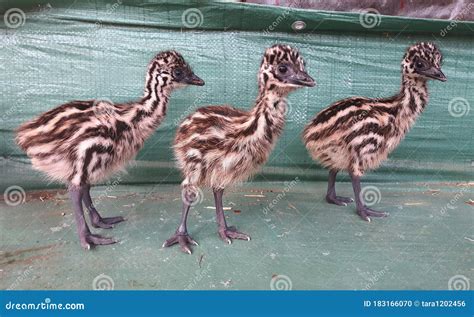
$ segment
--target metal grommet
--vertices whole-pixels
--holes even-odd
[[[294,22],[293,22],[291,26],[294,31],[300,31],[305,29],[306,27],[306,23],[304,21],[298,20]]]

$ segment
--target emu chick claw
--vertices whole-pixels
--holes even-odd
[[[166,240],[162,246],[163,247],[169,247],[175,244],[179,244],[181,248],[181,251],[188,254],[192,254],[192,249],[190,248],[190,244],[197,246],[198,246],[198,243],[187,234],[177,233],[170,238],[170,239]]]
[[[115,217],[101,218],[97,220],[92,220],[91,223],[93,227],[98,228],[107,229],[114,228],[114,225],[118,223],[122,222],[126,220],[125,218],[121,216],[119,216]]]
[[[389,213],[387,212],[377,211],[367,207],[368,206],[365,206],[357,210],[358,215],[364,220],[368,222],[372,221],[371,220],[370,217],[388,217],[389,215]]]
[[[88,233],[79,238],[80,239],[81,245],[84,249],[89,250],[93,247],[99,245],[105,245],[114,244],[118,242],[118,241],[113,238],[107,237],[102,236],[97,234]]]
[[[234,226],[232,226],[223,229],[219,229],[219,235],[222,240],[229,244],[233,243],[232,242],[232,239],[237,239],[250,241],[251,240],[250,236],[241,232],[237,231],[237,230]]]
[[[329,203],[341,206],[348,206],[346,205],[354,201],[352,198],[339,196],[326,196],[326,201]]]

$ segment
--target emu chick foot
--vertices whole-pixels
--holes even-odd
[[[89,250],[93,247],[99,245],[107,245],[117,243],[118,241],[114,239],[109,237],[105,237],[97,234],[93,234],[89,232],[85,232],[87,233],[81,233],[80,236],[80,241],[81,245],[84,249]]]
[[[190,237],[188,233],[182,233],[176,232],[170,239],[166,240],[162,246],[163,247],[169,247],[175,244],[179,244],[181,248],[181,251],[188,254],[192,254],[192,250],[189,245],[193,245],[198,246],[198,244],[194,239]]]
[[[220,228],[219,229],[218,233],[221,239],[227,243],[230,244],[232,243],[232,239],[237,239],[250,241],[251,239],[249,235],[237,231],[236,227],[232,226],[228,227]]]
[[[327,195],[326,197],[326,201],[331,204],[333,204],[341,206],[348,206],[346,205],[354,201],[352,198],[339,196],[333,196]]]
[[[358,207],[357,212],[362,219],[369,222],[371,221],[370,217],[388,217],[389,215],[389,213],[381,211],[377,211],[370,208],[366,206],[361,207],[363,208],[359,208]]]
[[[97,228],[108,229],[113,228],[115,224],[122,222],[126,220],[124,217],[120,216],[115,216],[117,217],[108,217],[104,218],[100,217],[99,218],[91,217],[91,223],[93,227]]]

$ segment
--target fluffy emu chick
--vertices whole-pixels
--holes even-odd
[[[90,194],[90,185],[102,181],[113,173],[124,168],[125,164],[134,158],[143,145],[145,140],[154,132],[165,116],[167,103],[172,90],[185,85],[204,85],[203,81],[196,76],[180,54],[175,51],[166,51],[158,54],[149,64],[146,76],[146,85],[143,97],[139,101],[123,104],[116,104],[102,100],[73,101],[59,106],[18,127],[16,141],[31,159],[34,168],[43,172],[52,180],[67,183],[74,210],[81,246],[89,250],[91,246],[116,243],[114,239],[91,233],[84,218],[83,202],[89,212],[92,226],[98,228],[112,228],[114,224],[123,221],[123,217],[102,218],[94,206]]]
[[[351,177],[356,203],[357,212],[365,221],[370,221],[370,217],[385,217],[387,213],[374,210],[366,206],[361,196],[360,177],[367,171],[377,168],[397,146],[422,112],[427,104],[428,98],[427,79],[446,81],[446,77],[441,71],[442,55],[436,46],[432,43],[419,43],[408,48],[401,64],[402,76],[402,83],[399,93],[389,98],[373,99],[361,97],[352,97],[336,102],[317,114],[315,118],[305,127],[303,134],[303,140],[311,156],[329,170],[328,190],[326,197],[327,202],[339,205],[346,205],[353,200],[345,197],[336,196],[335,186],[336,174],[340,171],[348,171]]]
[[[249,236],[227,226],[223,210],[222,199],[223,192],[226,187],[237,182],[246,180],[266,162],[284,126],[287,103],[286,98],[289,93],[303,86],[314,87],[314,80],[306,73],[304,61],[297,50],[287,45],[275,45],[265,51],[258,75],[258,96],[254,106],[249,112],[228,106],[209,106],[200,108],[184,120],[179,127],[175,138],[174,149],[178,164],[184,177],[182,185],[183,208],[181,222],[176,233],[162,245],[166,247],[179,243],[182,251],[191,254],[190,244],[197,244],[188,234],[186,224],[187,217],[190,207],[197,198],[200,186],[208,187],[213,190],[215,201],[219,237],[230,244],[233,239],[251,240]]]

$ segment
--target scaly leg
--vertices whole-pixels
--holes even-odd
[[[116,243],[117,241],[111,238],[104,237],[100,235],[92,234],[89,229],[85,220],[82,202],[84,194],[84,187],[78,188],[70,185],[69,189],[69,193],[72,203],[74,211],[77,228],[81,245],[83,248],[89,250],[91,246],[98,245],[104,245]]]
[[[162,247],[169,247],[175,244],[179,243],[182,251],[186,253],[190,254],[192,253],[190,245],[191,244],[198,246],[198,243],[190,237],[187,231],[187,219],[191,204],[197,197],[195,197],[195,193],[189,192],[187,188],[183,188],[183,204],[181,220],[177,230],[173,236],[169,239],[165,241]]]
[[[334,204],[341,206],[347,206],[347,204],[352,202],[355,201],[351,198],[339,196],[336,196],[335,181],[336,183],[336,176],[338,172],[337,170],[330,170],[329,173],[328,184],[328,188],[326,197],[326,201],[329,203]]]
[[[220,189],[218,190],[213,190],[215,200],[216,212],[216,219],[218,226],[218,231],[220,238],[229,244],[233,243],[231,239],[237,239],[246,240],[250,241],[250,237],[246,234],[240,232],[233,226],[229,227],[227,226],[223,209],[223,203],[222,198],[224,189]]]
[[[376,217],[387,217],[389,214],[385,212],[377,211],[367,207],[364,203],[362,198],[360,197],[361,189],[360,181],[360,177],[352,174],[350,174],[352,179],[352,183],[355,196],[356,206],[357,212],[362,219],[369,222],[371,221],[369,216]]]
[[[115,224],[120,222],[125,221],[125,218],[121,216],[104,218],[100,215],[94,206],[90,194],[90,185],[85,185],[84,188],[83,198],[82,198],[85,205],[89,213],[91,221],[92,226],[96,228],[101,228],[106,229],[113,228]]]

